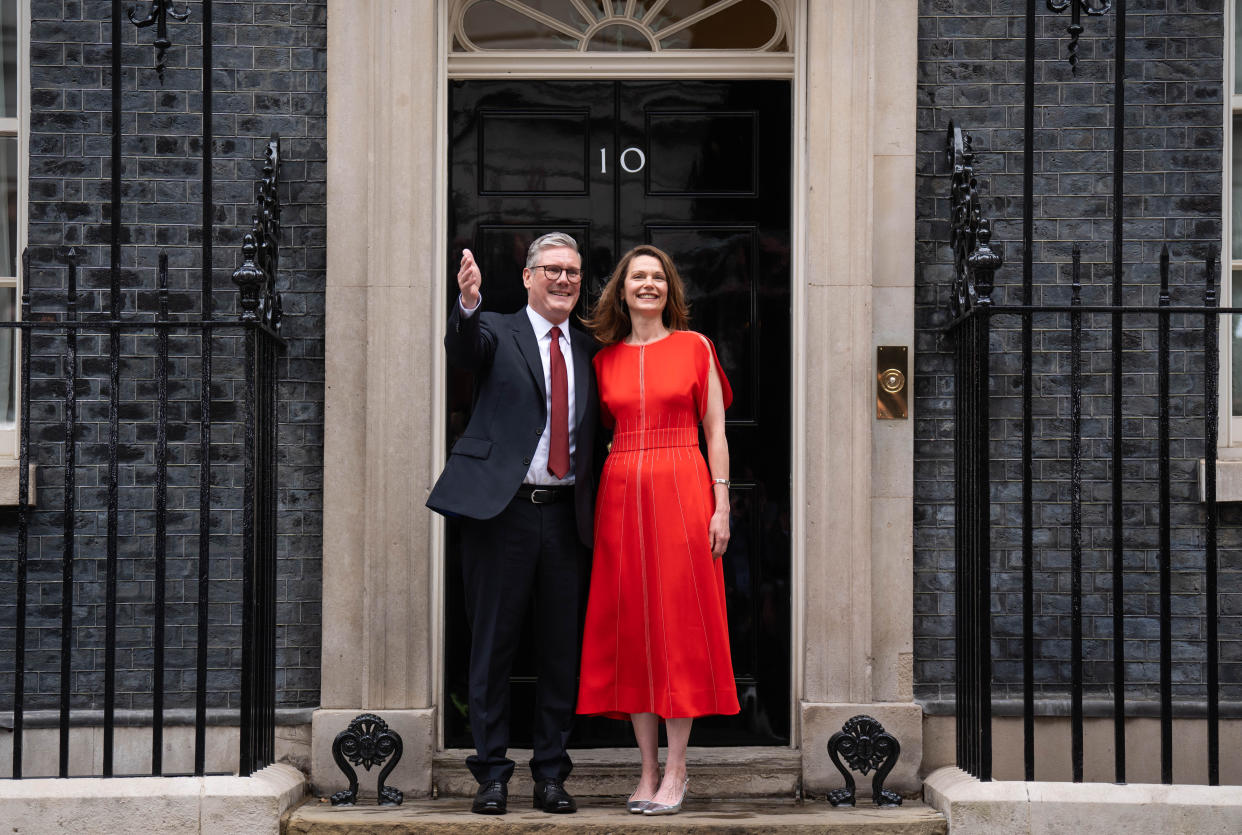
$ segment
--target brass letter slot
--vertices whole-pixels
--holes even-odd
[[[902,419],[908,418],[908,346],[877,346],[877,388],[876,417],[883,420]]]

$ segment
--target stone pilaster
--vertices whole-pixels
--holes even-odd
[[[903,745],[903,757],[892,778],[895,788],[914,789],[921,750],[921,710],[912,703],[912,492],[909,469],[912,422],[875,420],[876,345],[913,345],[914,158],[917,9],[915,0],[833,0],[810,4],[807,17],[806,133],[807,160],[805,300],[806,355],[804,516],[802,691],[800,718],[804,787],[818,794],[841,783],[826,754],[827,739],[851,714],[868,713],[883,722]]]
[[[407,792],[430,791],[430,764],[434,738],[431,520],[421,505],[431,480],[433,401],[415,395],[434,391],[437,330],[425,325],[440,271],[437,263],[437,73],[439,45],[436,4],[388,0],[332,0],[329,10],[329,161],[323,645],[322,707],[378,712],[406,738],[406,758],[423,766],[396,785]],[[332,763],[325,751],[342,722],[337,711],[325,710],[316,716],[312,741],[315,785],[329,785],[334,778],[320,772]]]

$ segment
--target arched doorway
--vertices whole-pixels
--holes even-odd
[[[486,307],[507,313],[525,302],[520,276],[525,247],[538,235],[557,228],[577,236],[587,276],[583,305],[598,292],[620,252],[646,241],[671,251],[690,287],[694,325],[715,340],[738,397],[729,413],[728,430],[733,462],[734,539],[724,561],[734,663],[742,714],[697,722],[693,745],[787,745],[790,741],[790,288],[792,100],[789,80],[748,80],[739,60],[736,80],[650,79],[598,80],[453,80],[449,92],[447,263],[454,266],[464,246],[477,253],[487,282]],[[740,3],[576,2],[515,4],[468,0],[451,16],[456,50],[553,48],[568,51],[689,51],[699,42],[710,47],[782,53],[786,31],[780,5],[762,0]],[[448,524],[445,537],[443,743],[446,748],[470,747],[465,695],[469,632],[464,618],[455,526]],[[520,652],[513,679],[512,746],[527,745],[536,674],[528,650]],[[470,411],[471,378],[449,369],[445,440],[450,448]],[[629,729],[618,722],[580,721],[573,737],[576,745],[628,745]],[[454,268],[447,277],[449,302],[455,300]],[[724,75],[725,60],[712,75]]]

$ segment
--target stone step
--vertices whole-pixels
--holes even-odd
[[[799,790],[802,766],[800,752],[789,748],[729,747],[725,748],[690,748],[686,754],[690,769],[690,796],[722,798],[796,798]],[[599,748],[571,750],[574,767],[566,786],[573,794],[597,797],[626,797],[634,790],[640,769],[640,757],[637,748]],[[478,785],[464,763],[471,750],[449,750],[435,755],[433,777],[436,794],[440,797],[473,797]],[[533,785],[527,764],[532,756],[530,750],[513,749],[508,754],[517,765],[509,784],[510,796],[531,796]]]
[[[719,801],[697,798],[688,799],[680,815],[653,817],[628,814],[617,797],[600,798],[580,797],[577,814],[553,815],[531,809],[530,796],[510,794],[510,812],[502,817],[470,814],[470,800],[463,798],[409,801],[400,807],[388,808],[366,805],[339,808],[314,799],[293,811],[282,824],[283,835],[397,835],[448,832],[482,835],[497,833],[537,832],[543,835],[594,833],[617,835],[714,831],[720,833],[776,833],[786,835],[948,835],[947,820],[936,811],[913,800],[900,807],[882,810],[866,804],[855,808],[833,808],[825,802],[800,802],[772,800]]]

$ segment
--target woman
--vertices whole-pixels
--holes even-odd
[[[685,754],[693,717],[739,712],[729,646],[721,559],[729,540],[729,460],[723,416],[733,397],[710,340],[688,329],[688,312],[683,284],[668,254],[645,244],[624,255],[586,323],[603,346],[594,359],[603,423],[614,432],[596,503],[594,558],[583,645],[578,713],[630,718],[642,758],[641,780],[626,805],[630,812],[655,815],[679,812],[687,784]],[[658,733],[661,718],[667,725],[668,755],[662,782],[659,774]],[[707,465],[697,447],[700,422],[707,440]]]

